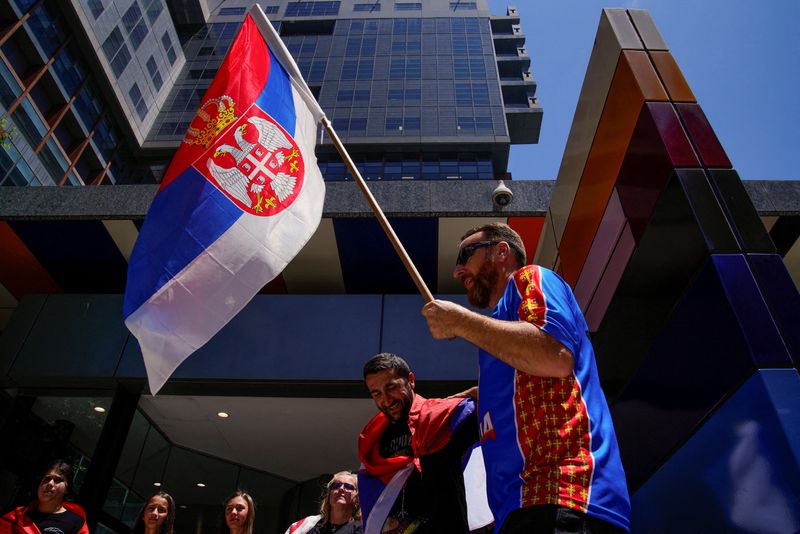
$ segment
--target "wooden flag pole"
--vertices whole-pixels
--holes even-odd
[[[377,219],[397,253],[426,303],[433,301],[433,296],[419,273],[376,200],[368,188],[364,180],[326,116],[322,116],[321,122],[347,167],[364,196],[370,205]]]

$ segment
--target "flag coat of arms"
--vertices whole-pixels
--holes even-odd
[[[320,222],[324,195],[324,184],[314,156],[317,125],[323,114],[287,50],[257,4],[250,9],[166,173],[149,210],[130,259],[124,307],[125,324],[139,341],[152,394],[156,393],[182,361],[208,341],[244,307],[263,286],[277,276],[312,236]]]

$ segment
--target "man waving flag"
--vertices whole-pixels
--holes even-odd
[[[283,43],[258,5],[252,6],[171,163],[147,215],[130,260],[124,307],[125,324],[140,342],[151,392],[155,394],[184,359],[211,339],[267,283],[278,275],[311,237],[320,222],[325,187],[314,154],[317,124],[324,116]]]

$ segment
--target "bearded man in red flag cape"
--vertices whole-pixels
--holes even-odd
[[[466,396],[443,399],[426,399],[414,391],[414,376],[404,359],[390,353],[381,353],[369,360],[364,367],[365,383],[380,412],[365,426],[359,438],[359,458],[363,465],[359,473],[359,498],[362,509],[365,534],[383,532],[424,533],[466,533],[471,530],[467,505],[467,490],[477,490],[475,501],[483,501],[482,507],[486,509],[485,489],[470,487],[465,490],[464,469],[473,446],[478,440],[475,400]],[[471,514],[481,523],[472,527],[487,525],[486,513]]]

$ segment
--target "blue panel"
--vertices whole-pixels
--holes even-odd
[[[123,352],[128,332],[122,320],[122,295],[61,295],[48,298],[41,310],[26,341],[12,367],[10,373],[14,378],[27,376],[40,377],[112,377]]]
[[[66,293],[123,293],[125,286],[127,263],[101,221],[8,221],[14,230],[53,278]]]
[[[418,381],[435,380],[470,380],[477,381],[477,347],[461,339],[448,340],[434,340],[431,336],[424,318],[421,313],[424,302],[420,296],[413,295],[387,295],[384,299],[384,323],[381,350],[395,353],[407,360]],[[453,301],[465,306],[470,307],[466,302],[466,295],[446,295],[438,298]]]
[[[417,293],[416,287],[376,219],[372,218],[335,218],[334,225],[346,291],[350,294],[380,293]],[[390,219],[390,223],[431,291],[435,293],[437,285],[437,260],[438,224],[436,218],[399,218]]]
[[[781,370],[761,370],[751,377],[632,498],[632,533],[717,532],[735,533],[772,532],[791,533],[800,530],[800,410],[800,378],[794,369]]]
[[[737,318],[756,367],[790,366],[792,362],[782,338],[743,255],[718,255],[712,256],[731,307]]]
[[[693,429],[705,418],[760,365],[791,366],[790,360],[742,255],[712,256],[674,310],[666,326],[628,385],[611,409],[630,489],[636,490],[680,444],[690,436]]]
[[[265,380],[362,380],[362,369],[364,361],[379,351],[381,300],[380,296],[342,296],[258,295],[208,343],[188,358],[175,372],[174,378]],[[141,372],[141,355],[133,339],[118,372],[118,376],[133,376]]]
[[[776,254],[748,254],[747,259],[766,303],[789,351],[796,368],[800,368],[800,295],[790,275],[782,258]]]

